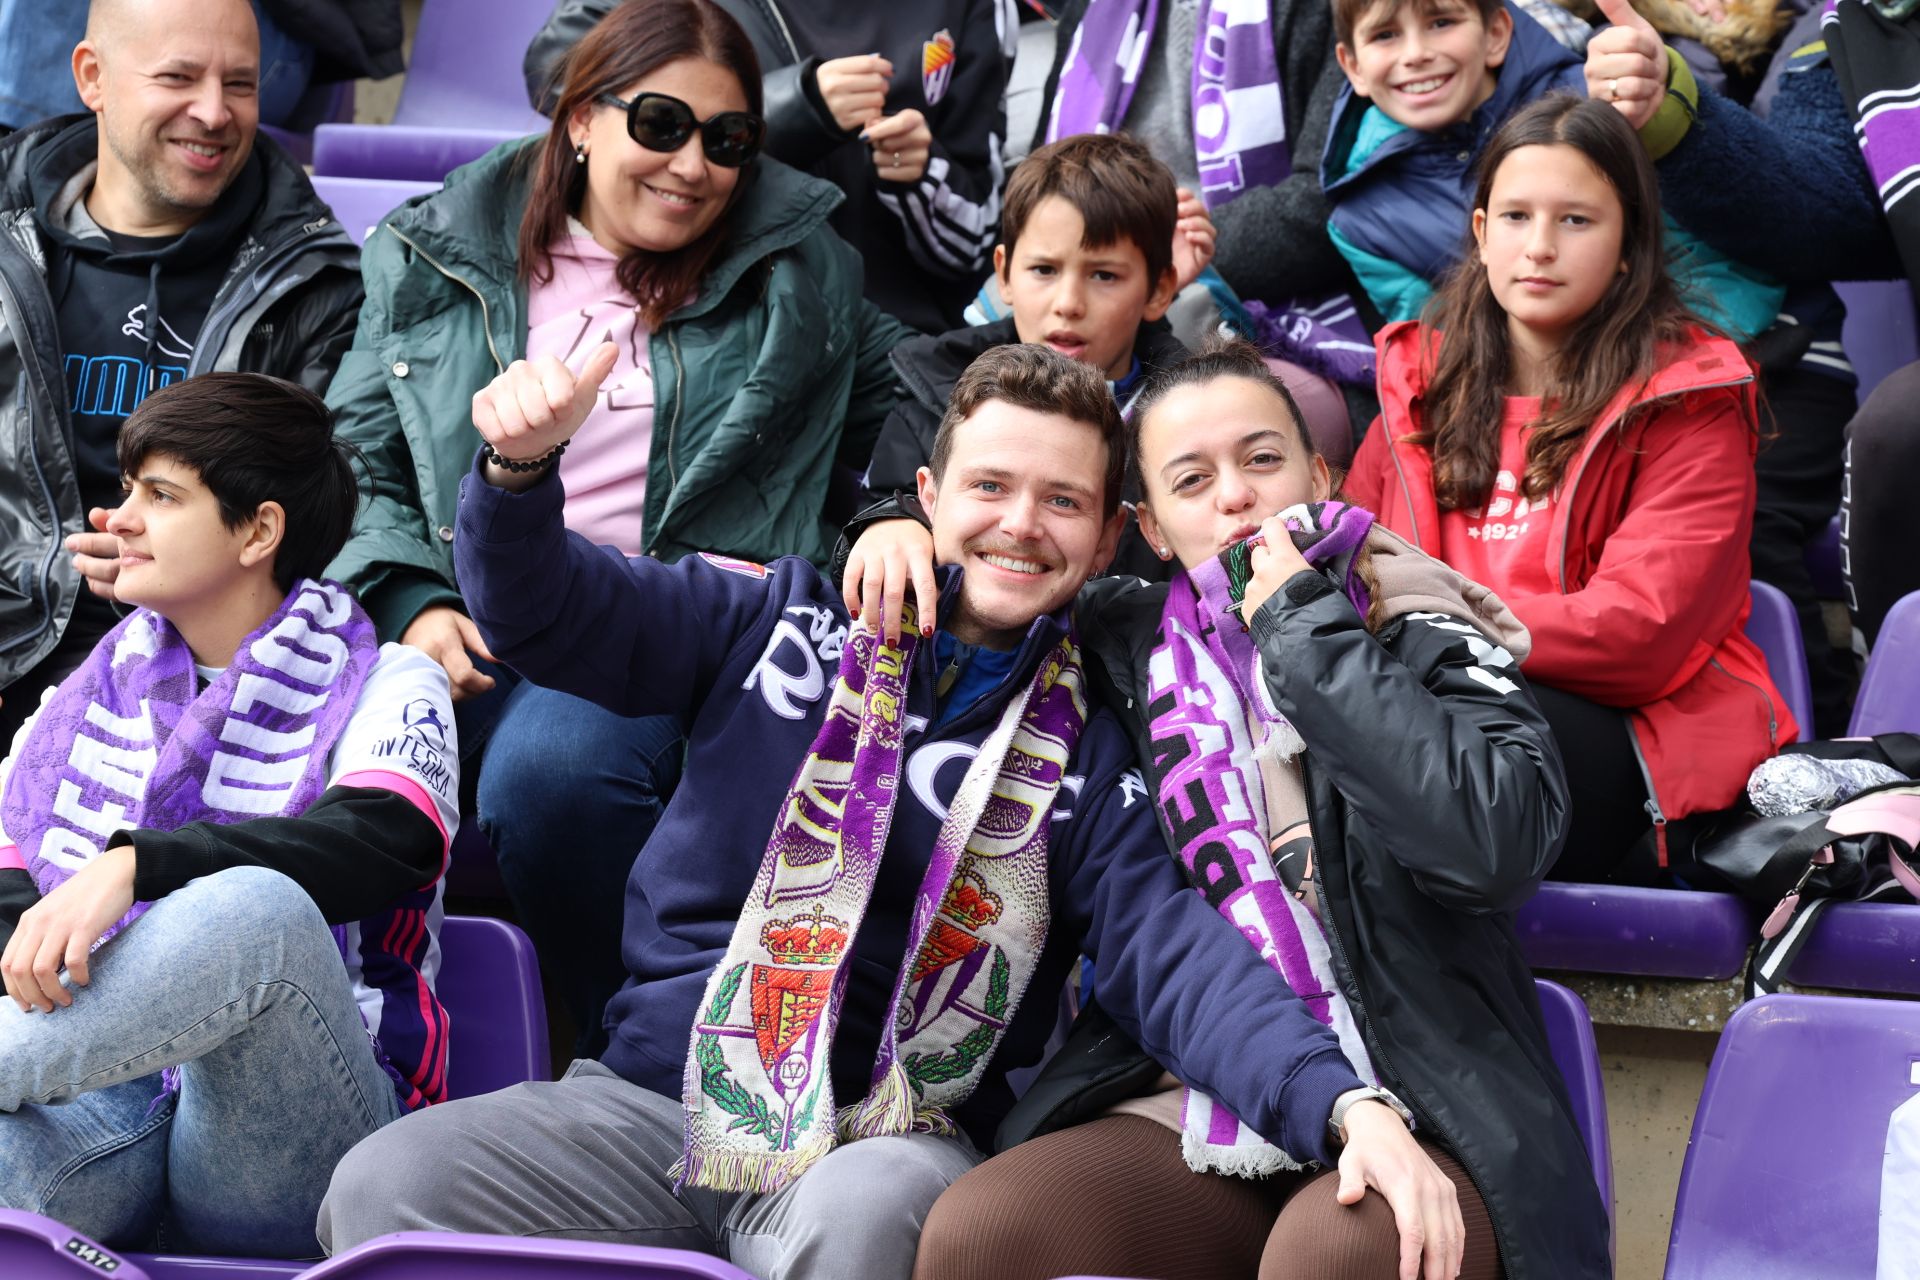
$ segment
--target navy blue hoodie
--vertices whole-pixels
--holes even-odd
[[[623,955],[632,979],[610,1004],[607,1065],[639,1086],[677,1099],[698,1001],[730,938],[788,788],[823,719],[849,620],[837,593],[806,560],[786,559],[764,566],[700,555],[670,565],[593,546],[562,527],[563,486],[552,472],[518,496],[489,485],[475,472],[464,480],[454,550],[469,612],[495,654],[526,677],[629,716],[673,714],[685,725],[690,744],[682,782],[628,878]],[[1057,996],[1077,955],[1094,956],[1101,969],[1101,1002],[1129,1034],[1174,1075],[1217,1098],[1255,1130],[1294,1154],[1328,1160],[1327,1120],[1335,1097],[1359,1084],[1333,1037],[1231,925],[1190,889],[1165,847],[1126,733],[1108,711],[1092,712],[1056,804],[1050,848],[1051,933],[1034,978],[980,1087],[955,1117],[983,1145],[1011,1100],[1003,1073],[1037,1061],[1056,1018]],[[909,917],[943,814],[973,752],[1067,626],[1065,611],[1035,620],[1009,676],[971,708],[931,730],[909,728],[903,788],[869,909],[854,946],[833,1060],[833,1088],[841,1105],[864,1096],[906,940]],[[908,692],[908,725],[936,721],[932,645],[919,646]],[[957,591],[958,574],[948,571],[945,597]]]

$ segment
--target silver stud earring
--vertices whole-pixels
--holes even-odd
[[[1155,549],[1160,558],[1164,560],[1170,560],[1171,556],[1170,548],[1166,546],[1161,546]]]
[[[576,144],[574,160],[577,165],[584,165],[587,160],[587,150],[584,142]]]

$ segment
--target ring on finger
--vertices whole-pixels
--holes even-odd
[[[897,150],[891,153],[891,160],[890,167],[897,168],[901,167],[900,154]]]
[[[1606,83],[1607,101],[1617,101],[1619,96],[1618,91],[1618,78],[1609,78]]]

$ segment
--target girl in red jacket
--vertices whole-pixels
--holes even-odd
[[[1391,326],[1378,337],[1382,418],[1356,455],[1346,492],[1390,528],[1496,591],[1532,632],[1532,653],[1523,666],[1565,757],[1573,800],[1571,830],[1555,879],[1627,878],[1666,861],[1667,822],[1732,805],[1751,770],[1797,730],[1743,626],[1749,610],[1748,540],[1755,503],[1756,400],[1751,369],[1738,347],[1691,315],[1676,292],[1664,259],[1656,177],[1632,130],[1607,102],[1554,95],[1518,113],[1490,143],[1480,168],[1471,227],[1478,251],[1450,277],[1422,323]]]

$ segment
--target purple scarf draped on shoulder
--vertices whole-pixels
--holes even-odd
[[[1293,173],[1283,108],[1282,84],[1267,0],[1200,0],[1190,93],[1193,137],[1202,198],[1209,209],[1218,208],[1253,188],[1275,186]],[[1106,133],[1122,127],[1157,29],[1162,0],[1090,0],[1061,71],[1047,130],[1047,142],[1082,133]],[[1370,385],[1375,375],[1375,350],[1350,298],[1343,294],[1326,298],[1287,300],[1274,304],[1245,300],[1255,338],[1264,349],[1337,381]]]
[[[325,787],[328,759],[379,651],[373,626],[354,598],[336,583],[302,579],[270,619],[243,641],[225,670],[198,693],[194,655],[172,624],[151,610],[139,609],[118,623],[41,709],[12,764],[0,817],[43,895],[101,853],[115,832],[141,827],[173,830],[197,820],[224,824],[304,811]],[[96,947],[142,914],[150,904],[138,902],[103,934]]]
[[[1377,1081],[1351,1009],[1340,992],[1323,925],[1274,858],[1264,768],[1291,768],[1305,746],[1271,701],[1261,669],[1261,657],[1240,617],[1255,538],[1174,577],[1149,667],[1154,753],[1152,789],[1168,830],[1183,833],[1175,852],[1190,881],[1282,976],[1316,1018],[1332,1028],[1357,1076]],[[1189,1089],[1183,1109],[1183,1155],[1194,1170],[1258,1176],[1301,1167],[1300,1160],[1267,1143],[1214,1100]],[[1364,617],[1370,601],[1352,563],[1374,521],[1369,513],[1336,501],[1282,512],[1308,564],[1329,575]]]

